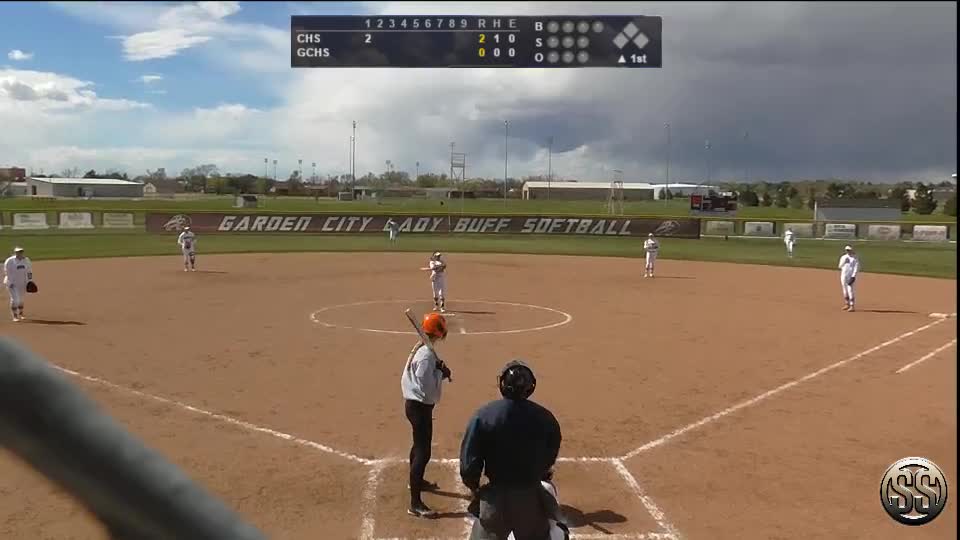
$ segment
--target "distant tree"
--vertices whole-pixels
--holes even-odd
[[[770,194],[769,192],[764,192],[761,198],[760,204],[764,207],[769,207],[773,205],[773,199]]]
[[[915,189],[915,195],[912,204],[915,213],[922,215],[928,215],[933,213],[937,207],[937,202],[934,197],[932,190],[927,186],[920,181]]]
[[[784,208],[788,207],[789,203],[789,189],[792,187],[786,183],[782,183],[778,185],[775,192],[773,204],[779,208]]]
[[[832,182],[827,186],[826,193],[826,197],[831,199],[835,199],[842,198],[845,190],[843,185],[836,182]]]
[[[804,202],[803,198],[797,195],[789,199],[789,204],[790,208],[795,209],[802,209],[804,206]]]
[[[665,187],[661,189],[660,188],[658,196],[659,200],[669,200],[673,198],[672,194],[669,189]]]
[[[808,188],[807,195],[807,200],[806,204],[809,209],[813,210],[816,205],[816,188],[812,186]]]
[[[956,217],[957,215],[957,194],[955,193],[944,203],[944,214],[949,216]]]
[[[755,207],[759,205],[759,198],[756,192],[751,188],[738,192],[738,201],[740,205],[747,206]]]
[[[92,169],[88,171],[83,175],[83,178],[88,179],[93,179],[99,177],[94,169]]]
[[[81,177],[81,173],[80,168],[75,167],[65,169],[60,173],[60,177],[65,178],[77,178]]]
[[[898,185],[891,189],[888,195],[888,199],[895,200],[899,200],[901,212],[909,212],[911,205],[907,192],[907,188],[901,185]]]

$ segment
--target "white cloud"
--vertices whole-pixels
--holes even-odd
[[[94,109],[115,111],[149,107],[148,104],[130,100],[100,97],[93,89],[94,83],[54,73],[25,70],[0,69],[0,116],[4,111],[16,108],[20,110],[28,109],[37,112],[49,112]]]
[[[10,51],[7,55],[8,59],[15,61],[25,61],[30,60],[34,57],[34,53],[29,53],[18,49],[15,49]]]
[[[146,75],[142,75],[138,80],[145,85],[149,85],[163,80],[165,78],[161,75],[157,74],[148,74]]]
[[[131,61],[140,61],[165,58],[177,55],[180,51],[212,40],[209,36],[191,35],[185,29],[167,28],[158,30],[143,32],[128,36],[123,38],[123,51],[125,59]]]

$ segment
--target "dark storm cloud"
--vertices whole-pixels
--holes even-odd
[[[509,107],[513,112],[489,111],[492,115],[511,117],[511,152],[519,160],[530,158],[551,134],[555,136],[554,152],[589,144],[597,160],[616,164],[640,180],[663,176],[666,152],[665,122],[672,124],[671,177],[698,179],[706,174],[705,140],[710,139],[713,178],[743,178],[747,169],[752,178],[848,177],[883,181],[920,176],[943,180],[956,171],[957,117],[957,9],[954,3],[869,4],[861,2],[808,4],[642,4],[635,12],[664,16],[664,67],[660,70],[583,70],[586,75],[574,79],[564,98],[539,102],[519,96]],[[475,140],[480,154],[491,159],[502,156],[502,121],[481,122]]]

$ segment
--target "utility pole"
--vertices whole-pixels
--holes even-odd
[[[548,182],[547,199],[550,199],[551,186],[552,180],[552,145],[554,141],[553,135],[548,138]]]
[[[509,126],[508,120],[504,120],[505,134],[504,168],[504,208],[507,209],[508,178],[508,124]]]
[[[667,138],[666,167],[665,189],[666,191],[663,196],[663,200],[667,201],[667,193],[669,192],[670,176],[671,143],[671,127],[669,123],[665,123],[664,126],[666,130]]]

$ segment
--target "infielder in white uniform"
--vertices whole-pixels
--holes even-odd
[[[190,227],[186,226],[179,236],[177,242],[182,252],[184,260],[184,271],[196,271],[195,265],[196,257],[195,249],[196,243],[196,238]]]
[[[659,244],[653,233],[649,233],[648,238],[644,243],[643,247],[646,253],[646,261],[644,277],[654,277],[654,268],[658,253],[659,248]]]
[[[795,235],[791,228],[788,228],[784,234],[784,242],[786,246],[787,250],[788,257],[792,258],[794,249],[795,241]]]
[[[24,248],[16,247],[13,255],[6,259],[4,263],[4,278],[3,283],[8,293],[10,300],[10,307],[13,322],[24,320],[24,297],[27,285],[33,278],[31,261],[24,255]]]
[[[838,267],[840,271],[840,277],[845,303],[844,311],[855,312],[855,281],[860,268],[860,263],[858,257],[850,245],[844,247],[845,253],[841,257],[839,261]]]
[[[445,280],[446,262],[440,252],[435,252],[431,257],[428,266],[420,269],[431,271],[431,280],[434,303],[434,311],[438,310],[442,313],[446,313],[445,306]]]

